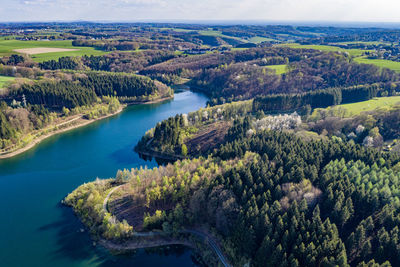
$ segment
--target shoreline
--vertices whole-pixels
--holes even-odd
[[[105,248],[111,251],[116,251],[121,253],[128,252],[138,249],[152,248],[165,246],[176,245],[181,245],[195,250],[195,245],[191,242],[187,240],[180,240],[168,238],[162,238],[158,237],[157,239],[153,240],[141,241],[137,241],[131,240],[124,243],[119,244],[103,239],[99,240],[99,244]]]
[[[169,161],[183,160],[188,158],[182,156],[165,154],[165,153],[155,151],[150,149],[146,150],[134,149],[140,156],[143,156],[158,159]]]
[[[117,112],[110,114],[104,116],[99,118],[88,120],[83,118],[83,115],[75,120],[85,120],[81,122],[74,125],[69,126],[65,128],[56,130],[49,133],[33,139],[31,142],[24,146],[15,150],[1,154],[0,155],[0,160],[3,159],[11,158],[18,155],[23,153],[33,148],[49,137],[66,132],[72,130],[82,127],[86,126],[97,121],[111,117],[120,113],[127,107],[131,105],[150,104],[159,103],[171,99],[175,96],[169,96],[171,97],[166,97],[155,100],[144,102],[137,102],[123,103],[121,108]],[[53,127],[59,126],[67,122],[63,122],[58,125],[56,125]],[[73,121],[69,121],[69,123]]]

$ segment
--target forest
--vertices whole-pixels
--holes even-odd
[[[147,77],[132,74],[86,71],[87,72],[46,73],[46,78],[34,81],[23,80],[10,86],[7,93],[0,96],[1,103],[0,120],[0,149],[9,149],[17,144],[20,144],[31,137],[31,133],[43,130],[47,127],[60,122],[78,114],[83,114],[83,118],[93,119],[118,111],[121,103],[142,103],[149,101],[173,97],[173,91],[167,86],[158,81],[154,81]]]
[[[97,97],[106,96],[114,96],[121,97],[125,99],[131,99],[138,100],[150,97],[154,94],[167,95],[170,93],[169,89],[165,86],[146,77],[142,77],[134,75],[93,72],[85,72],[87,73],[77,74],[74,81],[61,80],[59,81],[42,81],[31,84],[24,84],[19,88],[11,93],[15,99],[24,96],[27,102],[33,104],[44,105],[50,108],[63,108],[61,107],[73,108],[79,106],[89,105],[96,101]]]
[[[400,31],[396,29],[280,25],[210,25],[159,23],[92,23],[78,22],[72,25],[61,23],[55,24],[4,24],[0,29],[4,50],[0,55],[0,74],[12,79],[0,89],[0,155],[29,144],[35,138],[118,113],[128,104],[152,103],[173,97],[175,88],[186,88],[204,93],[209,99],[206,107],[186,114],[178,114],[159,122],[146,132],[129,153],[138,153],[144,159],[155,158],[159,166],[151,169],[145,167],[119,170],[113,178],[96,180],[82,185],[65,197],[62,203],[71,207],[83,223],[95,242],[119,247],[165,240],[189,243],[200,255],[206,266],[218,266],[218,259],[211,248],[194,237],[193,232],[199,232],[213,242],[233,266],[400,266],[400,141],[400,105],[393,100],[400,96],[400,75],[396,70],[369,64],[359,64],[359,59],[383,59],[396,60]],[[43,54],[21,54],[13,47],[6,47],[7,42],[31,49],[52,44],[74,51]],[[376,109],[369,101],[378,101]],[[305,49],[300,44],[313,44]]]
[[[133,170],[118,173],[115,182],[125,184],[124,193],[134,198],[124,204],[124,209],[116,211],[116,219],[121,222],[125,220],[136,229],[158,229],[179,233],[179,228],[195,229],[201,225],[208,225],[215,235],[223,240],[222,245],[230,260],[239,266],[250,262],[252,266],[314,266],[318,265],[363,266],[378,264],[397,266],[399,253],[398,228],[399,201],[398,188],[400,157],[396,154],[390,154],[352,143],[333,139],[306,141],[292,133],[272,130],[260,131],[249,136],[250,123],[248,118],[235,120],[219,149],[206,153],[209,157],[182,161],[152,170]],[[135,207],[141,202],[146,212],[136,215],[143,217],[142,221],[130,221],[123,210]],[[79,214],[81,209],[75,204],[78,199],[89,196],[87,192],[79,197],[73,192],[75,199],[71,204]],[[114,236],[109,238],[121,242],[120,238]],[[114,200],[117,206],[121,199]]]

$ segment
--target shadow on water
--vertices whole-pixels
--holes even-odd
[[[164,266],[168,267],[183,266],[198,266],[195,258],[189,249],[183,246],[179,245],[173,246],[167,246],[155,248],[146,249],[142,249],[136,250],[135,254],[130,253],[116,256],[111,258],[111,257],[102,262],[100,266],[104,267],[123,266],[132,266],[133,263],[138,266]],[[168,258],[170,259],[167,264],[163,259]],[[182,261],[182,258],[187,258],[187,261]]]
[[[199,262],[193,254],[191,249],[181,245],[142,249],[133,250],[123,254],[113,255],[104,248],[100,246],[92,246],[93,242],[90,237],[90,235],[78,218],[76,217],[71,208],[65,206],[60,203],[56,206],[62,213],[60,220],[43,226],[39,228],[39,232],[46,231],[55,231],[57,236],[56,243],[57,249],[53,251],[53,260],[61,257],[65,257],[75,261],[79,261],[88,260],[98,266],[110,267],[113,266],[133,266],[133,264],[137,266],[169,266],[173,267],[177,266],[199,266]],[[168,258],[167,264],[164,260]]]
[[[117,150],[110,155],[110,158],[116,162],[118,164],[130,165],[136,163],[137,161],[137,156],[133,149],[134,145],[129,145]]]
[[[138,153],[139,157],[144,160],[147,161],[152,161],[154,159],[158,165],[164,166],[170,163],[173,163],[177,160],[169,159],[168,159],[156,157],[151,156],[140,153]]]
[[[87,231],[82,232],[81,230],[84,229],[84,226],[74,214],[72,210],[58,202],[57,207],[61,212],[60,220],[40,227],[38,230],[41,231],[55,231],[57,236],[56,243],[57,241],[57,250],[53,251],[53,255],[54,259],[64,256],[74,260],[82,260],[92,258],[94,254],[94,247],[87,244],[92,244],[90,237]]]

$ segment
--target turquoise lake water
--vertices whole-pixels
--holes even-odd
[[[114,177],[118,169],[146,166],[151,167],[158,166],[155,161],[144,161],[132,150],[140,137],[158,122],[176,114],[194,111],[206,105],[207,98],[203,95],[188,91],[184,91],[175,94],[174,100],[157,104],[130,106],[116,116],[99,121],[84,127],[51,137],[32,149],[13,158],[0,160],[0,266],[149,266],[194,266],[191,250],[181,247],[166,249],[139,250],[129,255],[113,256],[99,246],[94,247],[87,232],[80,232],[83,227],[70,209],[61,205],[60,201],[70,192],[83,183],[91,181],[98,177],[103,178]]]

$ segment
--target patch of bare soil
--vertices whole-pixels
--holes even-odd
[[[187,141],[186,144],[190,153],[194,155],[203,153],[213,149],[223,142],[224,138],[228,131],[231,126],[230,122],[223,121],[219,121],[205,126],[200,129],[199,130],[194,137]]]
[[[58,48],[52,48],[40,47],[36,47],[38,48],[34,48],[16,49],[14,50],[15,52],[27,54],[31,55],[47,53],[60,52],[64,52],[77,51],[80,49],[76,49]]]
[[[143,228],[143,222],[144,214],[147,213],[153,215],[157,209],[160,210],[168,210],[173,208],[173,205],[164,204],[149,208],[146,206],[145,199],[142,197],[137,195],[126,187],[121,189],[124,193],[122,195],[115,198],[111,198],[108,203],[109,211],[120,221],[127,220],[128,224],[132,226],[135,231],[141,231]]]

